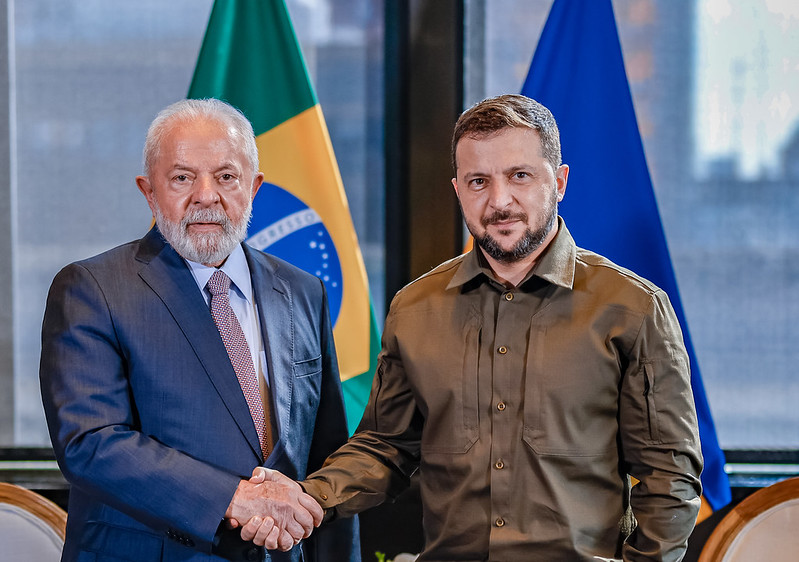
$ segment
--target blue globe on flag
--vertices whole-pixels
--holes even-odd
[[[253,202],[253,211],[246,242],[251,246],[285,260],[309,273],[318,277],[323,281],[327,292],[331,321],[334,327],[340,313],[343,294],[343,279],[339,257],[330,235],[318,213],[286,190],[274,184],[263,182]]]

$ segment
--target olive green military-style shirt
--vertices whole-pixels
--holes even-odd
[[[419,469],[426,545],[420,561],[564,561],[622,557],[626,560],[680,560],[698,513],[702,461],[687,358],[679,325],[665,292],[595,253],[578,248],[560,218],[559,233],[518,288],[498,283],[477,249],[439,266],[400,291],[393,300],[385,326],[380,357],[368,405],[356,434],[302,485],[333,517],[351,515],[397,495]],[[638,521],[631,533],[629,507]],[[629,475],[640,481],[631,491]]]

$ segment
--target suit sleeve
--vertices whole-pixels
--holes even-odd
[[[624,561],[678,561],[683,556],[699,510],[701,487],[699,477],[702,465],[697,421],[690,382],[689,364],[678,322],[665,293],[659,291],[653,297],[629,356],[628,368],[624,374],[620,402],[620,425],[624,461],[629,474],[640,481],[632,488],[630,504],[638,524],[623,547]]]
[[[239,481],[239,477],[193,458],[152,438],[142,432],[128,377],[134,361],[147,361],[141,357],[127,357],[117,337],[118,319],[112,317],[104,290],[84,266],[72,264],[57,275],[50,289],[43,323],[40,380],[44,406],[53,445],[60,466],[69,483],[101,501],[156,530],[177,529],[194,537],[197,548],[207,550]]]

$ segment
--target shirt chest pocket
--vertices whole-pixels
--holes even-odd
[[[598,456],[616,450],[619,371],[615,355],[602,346],[589,330],[569,331],[561,327],[541,325],[533,321],[530,330],[524,385],[523,440],[535,453],[544,455],[583,456]]]
[[[467,321],[464,329],[461,333],[461,345],[442,346],[430,367],[431,373],[420,373],[421,389],[419,396],[425,400],[426,418],[422,439],[422,451],[429,453],[459,454],[467,452],[479,437],[478,396],[478,371],[482,326],[479,317],[474,316]]]

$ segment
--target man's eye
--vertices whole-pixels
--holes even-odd
[[[520,172],[516,172],[515,176],[519,179],[523,179],[527,177],[528,177],[529,174],[528,173],[523,171],[518,171]]]
[[[475,178],[472,182],[476,185],[483,185],[485,182],[486,181],[482,178]]]
[[[186,175],[182,174],[175,176],[175,178],[174,179],[179,182],[184,182],[188,180],[188,178]]]
[[[221,179],[224,181],[229,181],[234,178],[233,177],[231,174],[225,173],[226,174],[222,174]]]

